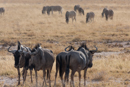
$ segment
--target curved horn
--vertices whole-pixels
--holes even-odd
[[[85,44],[85,49],[89,51],[89,47],[88,49],[86,45]]]
[[[98,48],[95,46],[93,46],[97,49],[96,50],[92,50],[90,51],[97,52]]]
[[[17,50],[20,50],[21,43],[18,41],[18,46]]]
[[[38,49],[34,49],[37,51],[30,53],[30,55],[34,55],[38,53]]]
[[[94,51],[97,51],[99,49],[95,46],[93,46],[97,49]]]
[[[71,46],[69,46],[65,48],[65,51],[68,51],[66,49],[69,47]]]
[[[12,47],[10,46],[7,50],[9,51],[7,52],[15,53],[17,51],[15,50],[11,50],[13,51],[8,50]]]
[[[27,49],[26,50],[27,52],[31,52],[28,47],[24,47],[26,46],[23,47]]]

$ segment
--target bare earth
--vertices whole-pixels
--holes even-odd
[[[94,54],[93,61],[93,67],[87,71],[87,87],[130,87],[130,29],[130,9],[129,11],[130,5],[130,0],[0,0],[0,7],[4,7],[5,11],[4,15],[0,15],[0,70],[0,87],[17,87],[17,71],[14,67],[14,60],[13,55],[6,51],[10,44],[15,46],[11,48],[12,50],[17,48],[17,41],[20,41],[24,45],[32,48],[35,44],[40,43],[42,47],[50,49],[53,51],[55,56],[59,53],[63,51],[65,47],[69,45],[73,45],[77,49],[81,42],[85,41],[90,49],[94,49],[95,44],[98,48],[98,52]],[[85,15],[80,15],[77,11],[76,16],[76,23],[74,20],[73,24],[71,18],[68,25],[65,20],[65,12],[73,10],[75,4],[79,4],[85,11]],[[48,5],[59,5],[63,7],[63,11],[62,14],[55,12],[49,15],[45,14],[43,15],[41,11],[43,7]],[[107,22],[104,17],[103,19],[101,16],[102,11],[104,7],[107,7],[114,10],[114,15],[113,20],[109,20],[109,18]],[[35,74],[33,71],[33,83],[30,82],[30,76],[28,71],[27,79],[24,87],[35,87]],[[95,13],[95,18],[93,22],[86,23],[86,13],[92,11]],[[38,85],[41,86],[43,81],[42,76],[42,71],[38,71]],[[55,77],[55,62],[51,74],[52,85],[53,87]],[[75,86],[78,87],[78,74],[76,73],[74,78],[75,82]],[[61,82],[58,76],[57,83],[57,87],[61,87]],[[83,71],[82,73],[82,79],[81,83],[82,87],[83,87]],[[22,82],[22,75],[21,77],[21,85],[18,87],[23,87]]]

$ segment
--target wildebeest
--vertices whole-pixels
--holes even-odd
[[[84,15],[84,11],[80,6],[78,10],[79,13]]]
[[[74,7],[74,11],[77,11],[80,7],[80,5],[75,5]]]
[[[74,75],[76,71],[79,73],[79,87],[80,87],[81,74],[81,70],[84,70],[84,85],[86,85],[86,73],[87,69],[92,67],[93,63],[92,65],[92,60],[93,54],[97,51],[97,47],[96,46],[96,50],[88,50],[87,48],[87,50],[82,47],[79,47],[78,51],[71,51],[67,54],[66,59],[66,65],[67,63],[66,67],[66,71],[65,76],[66,80],[68,80],[69,74],[69,69],[71,69],[72,70],[71,75],[71,83],[70,84],[74,86],[72,87],[76,87],[74,85]]]
[[[94,16],[95,16],[94,12],[88,12],[86,15],[86,23],[89,22],[90,19],[92,22],[92,18],[94,21]]]
[[[46,10],[50,7],[48,6],[44,6],[42,10],[42,14],[46,14],[44,13],[48,11]]]
[[[51,10],[53,15],[53,11],[59,11],[59,15],[61,13],[62,15],[62,7],[60,6],[49,6],[48,10],[47,8],[47,14],[50,15]]]
[[[76,20],[76,12],[74,11],[67,11],[65,15],[66,19],[66,23],[70,22],[69,21],[69,18],[72,18],[72,23],[75,18],[75,22]]]
[[[114,13],[113,10],[109,9],[109,10],[106,8],[104,8],[102,13],[102,17],[104,17],[104,13],[107,21],[109,16],[110,19],[114,19],[113,18]]]
[[[56,81],[58,70],[59,72],[59,73],[62,83],[63,87],[65,86],[63,79],[63,74],[65,73],[66,67],[66,62],[65,57],[67,53],[75,49],[73,48],[75,47],[69,46],[65,48],[65,51],[66,52],[62,52],[57,55],[56,60],[56,67],[55,80],[54,86],[56,86]],[[68,52],[66,49],[69,48]]]
[[[18,73],[18,85],[20,85],[20,68],[23,68],[23,70],[24,71],[24,70],[23,66],[24,68],[25,60],[26,59],[21,59],[20,61],[20,53],[23,49],[24,51],[24,49],[20,42],[18,40],[18,46],[17,50],[12,50],[10,51],[11,45],[8,49],[8,52],[10,52],[13,54],[15,62],[14,67],[17,69]],[[30,67],[31,80],[32,83],[32,69]],[[23,84],[26,79],[25,77],[24,79],[24,76],[23,77]],[[24,75],[24,72],[23,72],[22,75]],[[26,51],[27,51],[27,50],[26,49]]]
[[[0,14],[4,14],[5,10],[2,6],[0,9]]]
[[[33,67],[35,71],[36,85],[36,87],[38,86],[37,81],[38,83],[37,78],[38,78],[37,75],[37,71],[42,70],[43,70],[43,79],[44,77],[43,86],[45,81],[45,86],[46,84],[45,75],[45,71],[48,70],[49,82],[49,86],[51,87],[50,75],[54,61],[54,57],[52,51],[46,50],[40,47],[36,48],[33,48],[35,49],[31,51],[35,51],[30,53],[31,52],[23,52],[24,54],[23,58],[24,57],[25,59],[25,67],[27,67],[27,68],[31,66],[33,66]],[[27,57],[24,56],[28,55]]]

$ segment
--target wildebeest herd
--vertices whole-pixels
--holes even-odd
[[[36,87],[38,86],[38,80],[37,71],[42,70],[43,72],[43,84],[47,85],[46,82],[46,73],[47,75],[47,79],[49,79],[49,87],[51,87],[51,83],[50,76],[54,61],[55,61],[55,58],[53,53],[51,50],[42,48],[38,43],[34,48],[30,49],[29,47],[23,46],[18,40],[18,46],[17,50],[9,50],[11,49],[11,45],[8,49],[8,52],[12,53],[14,57],[15,63],[14,65],[18,72],[18,86],[20,83],[20,68],[23,68],[23,74],[22,72],[23,80],[23,85],[26,79],[27,73],[28,68],[30,70],[31,80],[31,82],[33,82],[32,77],[32,71],[34,68],[35,73],[36,83]],[[62,86],[65,87],[65,83],[69,81],[69,72],[70,68],[72,70],[71,74],[71,78],[70,85],[71,85],[74,87],[75,87],[74,82],[74,76],[75,72],[78,72],[79,76],[79,87],[80,87],[81,75],[81,70],[84,70],[84,87],[86,84],[86,75],[87,69],[92,67],[93,66],[92,59],[95,52],[97,52],[98,49],[95,45],[96,50],[89,50],[85,43],[82,43],[80,47],[76,50],[71,46],[66,47],[64,52],[59,53],[56,57],[56,69],[54,86],[56,86],[56,81],[58,70],[62,82]],[[74,19],[76,22],[76,14],[77,10],[80,14],[80,15],[84,15],[84,11],[82,7],[79,6],[81,5],[75,5],[73,11],[66,11],[65,17],[66,19],[66,23],[70,22],[69,21],[69,18],[72,18],[72,22]],[[47,13],[49,16],[51,11],[53,15],[53,11],[58,11],[60,15],[61,13],[62,15],[62,7],[60,6],[44,6],[42,10],[42,14],[43,14]],[[102,17],[103,17],[105,13],[106,20],[108,20],[108,18],[113,19],[114,12],[112,10],[105,8],[104,8],[102,13]],[[86,23],[90,21],[90,20],[94,20],[95,15],[94,12],[88,12],[86,15]],[[3,7],[1,8],[0,9],[0,14],[3,14],[5,11]],[[63,78],[64,72],[65,73],[64,80]],[[68,47],[70,49],[67,51]]]
[[[52,50],[42,48],[39,43],[33,48],[31,49],[28,47],[21,45],[21,44],[18,40],[18,46],[17,50],[9,50],[11,49],[11,45],[8,49],[8,52],[12,53],[14,57],[15,63],[14,65],[16,69],[17,67],[18,73],[18,86],[20,83],[20,68],[23,68],[23,74],[22,72],[23,80],[23,85],[26,79],[27,73],[28,68],[30,70],[31,80],[32,83],[32,72],[33,68],[35,72],[36,83],[36,87],[38,86],[37,73],[37,71],[42,70],[43,72],[43,80],[44,78],[43,84],[47,85],[45,76],[47,71],[47,79],[49,79],[49,87],[51,87],[51,83],[50,76],[54,61],[55,61],[55,58],[53,53]],[[73,87],[75,87],[74,84],[74,76],[75,72],[78,72],[79,74],[79,87],[80,87],[81,75],[81,70],[84,70],[84,85],[86,85],[86,75],[87,69],[92,67],[93,66],[92,59],[94,53],[97,52],[98,49],[95,45],[96,50],[89,50],[87,46],[86,47],[86,43],[82,43],[80,47],[76,50],[75,50],[73,46],[70,46],[66,47],[64,52],[59,53],[56,57],[56,68],[55,79],[54,86],[56,86],[56,81],[58,70],[62,83],[63,87],[65,87],[65,83],[69,81],[69,69],[71,69],[72,70],[71,75],[71,80],[70,82]],[[65,72],[65,77],[63,81],[63,75]],[[67,51],[68,47],[70,49]]]
[[[79,6],[81,5],[75,5],[74,8],[74,10],[70,11],[66,11],[65,17],[66,19],[66,23],[70,22],[69,21],[69,18],[72,18],[72,23],[74,19],[76,22],[76,12],[78,11],[80,15],[83,14],[84,16],[84,11],[82,7]],[[60,6],[44,6],[42,10],[42,14],[45,14],[46,11],[49,16],[51,11],[53,15],[53,11],[60,11],[58,12],[62,14],[62,7]],[[114,12],[113,11],[113,10],[105,8],[104,8],[102,13],[102,17],[104,17],[104,13],[107,21],[109,19],[107,18],[113,19]],[[86,23],[90,21],[91,19],[91,22],[93,18],[93,21],[95,16],[94,12],[88,12],[86,15]]]

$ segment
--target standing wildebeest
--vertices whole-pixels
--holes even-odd
[[[74,11],[67,11],[65,16],[66,18],[66,23],[70,22],[69,21],[69,18],[72,18],[72,23],[75,18],[75,22],[76,20],[76,12]]]
[[[81,74],[81,70],[84,70],[84,87],[86,84],[86,75],[87,69],[92,67],[93,63],[92,65],[92,60],[93,54],[97,51],[97,47],[96,46],[96,50],[88,50],[87,48],[87,50],[82,47],[79,47],[78,51],[72,51],[67,54],[66,59],[66,65],[67,63],[66,67],[66,71],[65,78],[68,82],[69,73],[69,69],[71,69],[72,70],[71,75],[71,84],[70,82],[71,86],[73,83],[73,87],[75,87],[74,84],[74,75],[76,71],[79,73],[79,87],[80,87]]]
[[[48,6],[44,6],[42,10],[42,14],[46,14],[44,13],[48,11],[46,10],[50,7]]]
[[[92,18],[94,21],[94,16],[95,16],[94,12],[90,12],[86,14],[86,24],[90,19],[92,22]]]
[[[0,14],[4,13],[2,14],[4,14],[5,10],[2,6],[0,9]]]
[[[84,15],[84,10],[80,7],[78,10],[79,13]]]
[[[80,7],[80,5],[75,5],[74,7],[74,11],[77,11]]]
[[[104,13],[107,21],[109,16],[110,19],[114,19],[113,18],[114,13],[113,10],[109,9],[109,10],[106,8],[104,8],[102,13],[102,17],[104,17]]]
[[[54,86],[56,86],[56,81],[58,70],[59,72],[59,73],[62,83],[63,87],[65,86],[63,79],[63,74],[65,73],[66,67],[66,62],[65,57],[67,53],[75,49],[71,46],[69,46],[67,47],[65,48],[65,52],[62,52],[57,55],[56,60],[56,68],[55,79]],[[69,47],[69,48],[68,52],[66,49]]]
[[[51,10],[53,15],[53,11],[59,11],[59,15],[61,13],[62,15],[62,7],[60,6],[50,6],[47,10],[47,14],[50,15]]]
[[[25,67],[28,67],[33,66],[33,67],[35,71],[36,85],[36,87],[37,87],[37,81],[38,83],[37,78],[38,78],[37,75],[37,71],[42,70],[43,70],[43,79],[44,77],[43,86],[45,81],[45,86],[46,84],[45,75],[45,71],[48,70],[49,82],[49,86],[51,87],[50,75],[54,61],[54,57],[52,51],[46,50],[40,47],[36,48],[38,49],[33,48],[35,49],[31,51],[35,51],[30,53],[31,52],[23,52],[24,54],[23,58],[24,56],[25,58]],[[25,55],[28,55],[26,58]]]
[[[18,85],[20,85],[20,68],[22,68],[24,67],[25,61],[25,59],[21,59],[20,61],[20,56],[21,48],[23,50],[24,49],[22,45],[21,45],[19,41],[18,42],[18,46],[17,50],[12,50],[10,51],[11,45],[8,49],[8,52],[10,52],[13,54],[15,62],[14,67],[17,68],[18,74]],[[32,83],[32,69],[30,67],[31,80]],[[24,79],[24,76],[23,77],[23,84],[26,79],[25,77]],[[23,73],[21,74],[24,75],[24,72]],[[23,69],[23,71],[25,70]]]

